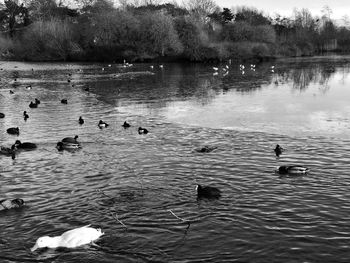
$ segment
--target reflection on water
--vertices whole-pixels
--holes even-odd
[[[252,68],[247,64],[243,73],[238,65],[227,65],[179,64],[166,64],[163,69],[142,64],[126,69],[122,65],[82,64],[31,64],[12,62],[0,62],[0,112],[7,114],[0,122],[0,144],[9,147],[16,139],[36,143],[39,149],[29,152],[20,152],[15,160],[0,155],[0,199],[22,198],[28,203],[24,209],[0,212],[0,262],[178,262],[233,262],[290,262],[347,262],[349,257],[350,218],[347,213],[350,199],[348,163],[349,157],[349,61],[345,58],[318,58],[278,61],[274,63],[259,64]],[[87,224],[100,227],[106,234],[95,244],[74,249],[49,249],[31,253],[29,249],[39,236],[60,234],[67,230]],[[311,168],[311,175],[299,177],[279,177],[273,172],[278,165],[296,163]],[[196,200],[195,184],[215,186],[223,192],[219,200]],[[54,146],[63,138],[78,135],[83,149],[71,152],[59,152]],[[6,128],[19,126],[21,132],[18,137],[6,133]],[[273,148],[279,143],[285,150],[277,160]],[[27,106],[37,97],[42,103],[34,110]],[[100,130],[97,126],[99,119],[109,123],[109,127]],[[149,130],[148,135],[139,135],[137,129],[141,125]],[[205,146],[216,149],[210,152],[197,152]],[[121,126],[126,119],[132,126],[126,130]],[[26,122],[23,118],[24,109],[30,115]],[[82,126],[78,124],[79,115],[86,121]],[[65,97],[68,101],[67,105],[60,102]],[[212,66],[219,67],[216,75]]]

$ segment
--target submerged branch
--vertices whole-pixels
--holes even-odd
[[[127,229],[127,227],[123,222],[119,220],[117,213],[113,214],[112,211],[110,213],[113,218],[123,226]]]
[[[190,227],[191,223],[191,222],[178,216],[170,209],[168,211],[175,217],[183,222],[188,224],[187,229],[186,227],[185,235]]]
[[[97,189],[96,192],[100,193],[108,198],[113,199],[114,199],[114,198],[106,194],[103,190],[99,189]]]

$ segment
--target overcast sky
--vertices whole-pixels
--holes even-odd
[[[339,19],[346,15],[350,15],[350,0],[288,0],[290,1],[282,0],[214,0],[218,5],[222,7],[226,7],[230,8],[236,6],[246,6],[255,7],[266,12],[270,15],[274,15],[276,13],[287,16],[291,15],[295,7],[299,9],[306,8],[310,10],[313,15],[321,15],[321,10],[326,4],[332,9],[333,13],[330,17],[334,19]]]

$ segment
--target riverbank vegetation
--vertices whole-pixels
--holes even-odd
[[[62,1],[58,3],[54,0],[27,0],[22,3],[14,0],[6,0],[0,7],[0,58],[5,59],[12,59],[34,61],[113,61],[143,61],[156,60],[163,61],[180,60],[197,61],[240,60],[253,59],[260,60],[277,57],[294,56],[308,56],[331,51],[346,52],[350,51],[350,30],[345,21],[343,26],[338,26],[331,18],[331,10],[325,6],[322,17],[313,17],[307,9],[295,10],[293,17],[284,17],[277,15],[273,18],[256,9],[244,7],[228,8],[220,8],[211,0],[190,0],[183,6],[172,3],[162,3],[146,0],[141,4],[137,1],[120,0],[118,6],[107,0],[84,0],[64,5]]]

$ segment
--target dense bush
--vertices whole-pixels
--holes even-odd
[[[35,22],[26,30],[21,39],[21,43],[26,43],[17,51],[23,59],[34,60],[66,60],[78,53],[82,52],[80,47],[74,40],[72,27],[68,21],[62,21],[54,19],[46,21],[39,21]]]
[[[253,8],[220,9],[212,0],[192,0],[186,8],[170,3],[157,5],[153,4],[136,5],[137,1],[132,5],[126,0],[118,8],[109,0],[75,0],[79,9],[74,9],[52,0],[27,0],[25,5],[13,0],[6,0],[0,7],[0,29],[2,33],[0,39],[0,58],[10,59],[43,60],[60,60],[121,61],[125,59],[129,61],[155,59],[179,58],[194,61],[237,59],[261,59],[277,56],[306,56],[331,50],[350,51],[350,30],[344,27],[338,28],[329,17],[325,16],[321,18],[313,17],[307,9],[295,10],[292,18],[283,18],[279,16],[273,19]]]

